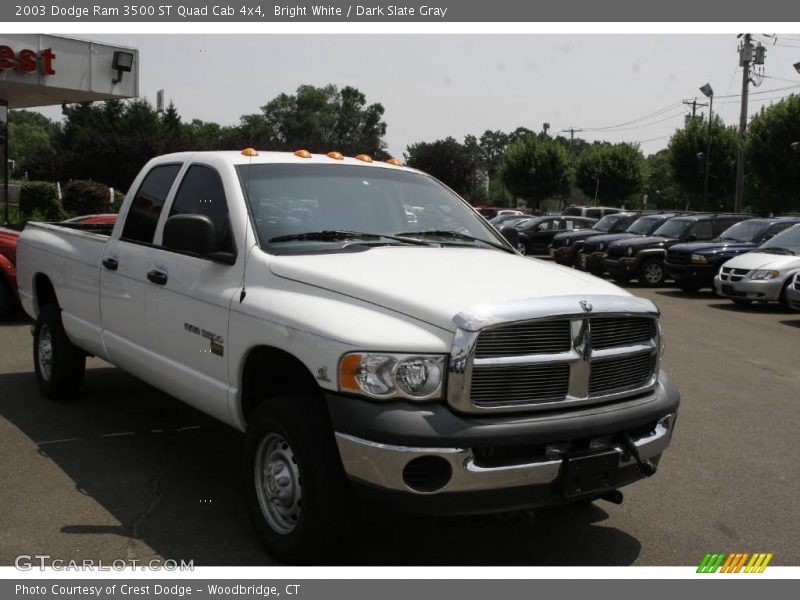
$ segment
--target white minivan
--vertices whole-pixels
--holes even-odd
[[[800,272],[800,223],[782,232],[752,251],[738,256],[724,263],[715,279],[715,289],[718,295],[732,299],[736,304],[749,304],[754,301],[761,302],[780,302],[790,306],[787,299],[787,289],[795,274]]]

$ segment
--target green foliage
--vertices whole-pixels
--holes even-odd
[[[719,117],[715,116],[711,126],[711,139],[708,198],[703,198],[706,160],[705,159],[708,139],[708,122],[700,118],[690,119],[685,128],[676,131],[668,145],[670,165],[675,178],[675,183],[683,195],[687,208],[706,210],[732,210],[738,148],[736,130],[732,127],[726,127]]]
[[[592,198],[596,197],[601,204],[617,206],[623,204],[635,194],[641,191],[643,175],[644,158],[638,147],[625,143],[616,144],[598,143],[590,146],[583,151],[577,163],[575,175],[576,185],[586,196]]]
[[[538,136],[531,134],[511,144],[505,154],[499,170],[500,177],[506,188],[514,195],[532,203],[538,208],[543,200],[556,196],[562,196],[568,192],[570,158],[566,149],[559,143],[545,136]]]
[[[387,126],[383,120],[384,108],[378,103],[367,105],[365,95],[354,87],[346,86],[340,90],[334,85],[319,87],[304,85],[297,88],[296,95],[281,94],[262,107],[260,114],[243,115],[238,130],[238,137],[247,145],[278,150],[295,150],[300,148],[319,153],[337,150],[346,155],[365,153],[379,159],[387,158],[383,139]]]
[[[675,179],[670,162],[668,150],[665,149],[647,157],[644,167],[644,192],[648,197],[647,202],[659,209],[683,209],[682,196],[675,183]]]
[[[56,149],[54,143],[60,129],[58,125],[39,113],[25,110],[13,110],[9,112],[8,137],[8,158],[14,161],[14,168],[10,175],[26,175],[31,179],[54,179],[56,175]]]
[[[32,181],[22,184],[20,192],[19,207],[22,218],[26,220],[37,220],[56,221],[64,219],[66,215],[58,199],[58,192],[57,187],[54,183],[39,181]]]
[[[793,149],[792,144],[800,141],[800,95],[793,95],[763,110],[753,117],[748,130],[746,150],[749,173],[748,182],[752,187],[751,203],[754,211],[767,213],[800,212],[800,149]]]
[[[459,194],[469,199],[479,186],[479,181],[477,172],[478,164],[478,157],[473,143],[462,144],[453,138],[449,137],[443,140],[413,144],[408,147],[406,154],[406,161],[409,166],[423,171],[438,179],[450,187]]]
[[[109,212],[112,208],[110,201],[110,191],[109,187],[98,182],[82,180],[71,180],[63,187],[63,197],[62,201],[64,209],[70,213],[77,215],[83,215]]]

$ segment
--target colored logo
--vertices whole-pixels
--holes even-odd
[[[698,567],[696,573],[763,573],[773,556],[773,553],[732,553],[728,554],[724,553],[707,553]]]

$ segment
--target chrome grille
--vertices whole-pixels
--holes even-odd
[[[643,352],[638,354],[616,358],[597,360],[592,362],[590,369],[589,392],[590,396],[597,396],[620,392],[638,388],[647,384],[650,379],[654,364],[655,358],[651,352]]]
[[[667,262],[675,264],[689,264],[690,262],[691,253],[687,252],[683,252],[675,250],[669,249],[667,253]]]
[[[479,406],[501,402],[507,404],[533,403],[547,401],[556,401],[564,398],[568,392],[569,376],[569,365],[563,364],[533,365],[480,369],[474,373],[472,381],[472,402]]]
[[[748,274],[749,270],[745,269],[739,269],[726,267],[722,267],[720,274],[720,280],[727,282],[738,282],[742,280]]]
[[[487,358],[507,356],[516,356],[549,353],[568,352],[571,347],[571,332],[569,319],[542,321],[517,324],[511,324],[483,331],[479,337],[475,350],[475,358]]]
[[[450,360],[447,399],[453,408],[460,411],[478,413],[566,409],[599,402],[610,402],[652,389],[657,382],[660,335],[656,310],[651,303],[639,299],[592,296],[590,301],[573,297],[533,301],[529,319],[524,321],[517,316],[522,310],[510,310],[506,323],[492,317],[481,325],[482,316],[475,320],[459,319]],[[560,308],[564,302],[578,307],[578,313],[550,317],[545,309],[535,310],[546,303],[547,309]]]
[[[592,324],[591,329],[591,343],[593,349],[603,349],[649,342],[655,335],[655,324],[652,319],[643,317],[632,318],[590,318]]]

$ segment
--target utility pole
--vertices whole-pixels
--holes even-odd
[[[709,105],[703,103],[698,103],[696,98],[691,101],[692,102],[685,100],[681,102],[686,105],[692,107],[692,111],[691,118],[695,118],[696,114],[697,107],[704,107]]]
[[[714,91],[709,82],[700,88],[700,90],[709,100],[709,116],[707,128],[707,141],[705,157],[704,194],[703,192],[703,209],[707,207],[709,200],[709,185],[710,163],[711,138],[712,130],[711,128],[713,120],[713,101]]]
[[[742,40],[739,50],[739,64],[743,69],[740,118],[738,137],[738,150],[734,208],[734,212],[741,212],[745,177],[744,168],[744,151],[748,112],[749,86],[751,80],[751,64],[763,65],[766,49],[759,43],[755,48],[752,44],[751,34],[747,33],[739,36]]]

